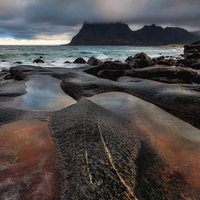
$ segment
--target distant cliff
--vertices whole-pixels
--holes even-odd
[[[161,27],[154,24],[150,26],[145,26],[141,29],[136,31],[132,31],[127,24],[121,23],[111,23],[107,24],[99,23],[90,23],[84,22],[83,26],[77,35],[73,37],[69,45],[125,45],[148,46],[152,46],[174,44],[186,44],[194,42],[200,39],[200,37],[196,36],[181,28],[174,28],[168,27],[164,29]]]

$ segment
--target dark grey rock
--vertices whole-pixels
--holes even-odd
[[[192,63],[191,68],[196,69],[200,69],[200,62],[194,62],[196,63]]]
[[[104,62],[94,57],[93,57],[89,58],[89,60],[87,62],[87,64],[92,65],[92,66],[104,64],[102,63]]]
[[[135,163],[140,147],[140,143],[131,126],[130,121],[125,118],[115,114],[95,104],[88,100],[81,100],[79,103],[59,111],[53,113],[51,119],[50,124],[52,131],[52,135],[58,149],[58,161],[60,166],[61,186],[60,199],[72,199],[72,195],[74,199],[127,199],[127,195],[130,199],[135,199],[134,192],[136,173],[136,167]]]
[[[192,78],[192,82],[196,84],[200,84],[200,73],[198,73],[196,77],[193,79]]]
[[[119,70],[132,69],[132,67],[130,65],[126,64],[116,63],[111,61],[108,61],[104,62],[104,64],[97,66],[88,68],[85,70],[83,71],[89,74],[91,74],[97,76],[97,74],[98,72],[103,70],[106,69],[115,70]]]
[[[46,74],[53,76],[62,80],[61,87],[65,93],[70,95],[76,100],[87,97],[104,92],[117,91],[127,92],[140,98],[148,101],[165,109],[175,112],[181,113],[188,116],[198,119],[200,115],[200,87],[198,84],[194,85],[188,84],[171,84],[161,83],[153,81],[130,77],[124,75],[132,75],[132,70],[119,70],[121,74],[123,72],[124,74],[117,79],[118,82],[100,78],[93,76],[79,70],[75,70],[63,68],[47,68],[28,66],[20,66],[18,67],[14,67],[10,70],[12,71],[12,76],[17,76],[21,77],[23,76],[28,77],[35,74]],[[148,76],[154,79],[160,79],[160,81],[166,81],[166,79],[170,80],[176,79],[180,81],[182,79],[189,80],[188,77],[197,75],[193,70],[189,69],[185,69],[170,67],[160,67],[165,69],[156,69],[156,67],[150,67],[150,68],[134,70],[136,74],[137,73],[143,76]],[[3,90],[4,87],[4,96],[10,94],[10,93],[19,95],[25,92],[25,85],[22,90],[16,93],[16,88],[12,86],[20,85],[16,84],[5,86],[1,84]],[[118,71],[114,69],[114,73],[118,73]],[[170,73],[167,79],[166,74]],[[97,70],[97,73],[101,71]],[[21,86],[19,88],[23,88]]]
[[[115,81],[120,77],[124,75],[124,70],[118,70],[104,69],[106,70],[102,70],[97,73],[97,76],[101,78],[109,79]]]
[[[119,60],[114,60],[114,63],[121,64],[123,64],[123,62]]]
[[[8,108],[0,108],[0,114],[1,112],[0,119],[0,125],[14,121],[19,118],[22,118],[26,113],[26,111],[16,109]]]
[[[162,65],[171,66],[173,65],[173,63],[169,61],[171,60],[164,59],[163,60],[159,60],[157,63],[158,65]]]
[[[37,74],[46,73],[50,72],[48,70],[48,68],[39,67],[39,66],[23,65],[18,65],[20,66],[12,67],[10,68],[10,72],[12,76],[13,77],[17,80],[23,80],[25,79],[32,74]]]
[[[21,61],[17,61],[12,64],[19,64],[19,65],[24,63]]]
[[[160,56],[155,58],[159,61],[165,59],[165,56],[163,55]]]
[[[200,45],[198,40],[197,42],[187,45],[184,46],[184,55],[185,55],[191,51],[194,51],[195,48],[197,51],[198,52],[200,52]]]
[[[137,54],[133,57],[128,57],[125,62],[134,68],[142,68],[150,66],[153,66],[155,64],[149,56],[146,55],[148,54],[146,54],[142,52],[143,53],[139,53]]]
[[[22,95],[26,93],[26,87],[24,82],[17,82],[11,81],[9,82],[1,83],[0,86],[0,96],[2,96],[13,97]]]
[[[191,83],[191,81],[197,74],[197,72],[193,70],[188,68],[174,67],[147,67],[147,68],[128,70],[118,71],[120,70],[104,70],[100,71],[97,75],[102,78],[106,78],[111,80],[115,80],[120,77],[123,76],[128,76],[146,79],[156,80],[157,81],[169,83]]]
[[[32,62],[35,63],[44,63],[44,61],[43,60],[39,58],[40,59],[36,59]]]
[[[74,62],[74,63],[81,64],[85,64],[87,62],[82,58],[77,58]]]
[[[191,116],[199,118],[200,114],[200,86],[188,84],[189,85],[181,84],[169,84],[156,82],[156,81],[140,79],[131,77],[121,76],[116,82],[109,80],[96,78],[98,77],[88,75],[82,72],[78,72],[78,73],[74,71],[73,73],[70,73],[70,76],[63,75],[59,78],[63,80],[61,84],[62,89],[68,94],[77,100],[86,97],[92,96],[95,94],[112,91],[122,91],[127,92],[140,98],[148,101],[163,108],[171,110]]]
[[[188,59],[200,59],[200,52],[191,53],[189,52],[185,54],[185,58]]]
[[[187,67],[191,67],[192,64],[196,62],[196,60],[194,59],[179,59],[181,60],[177,60],[176,65],[177,66],[179,66],[181,64]]]

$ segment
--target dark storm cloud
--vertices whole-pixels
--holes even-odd
[[[30,22],[49,22],[55,24],[72,26],[73,25],[81,24],[85,21],[96,22],[106,21],[110,22],[121,21],[125,22],[144,23],[171,23],[182,22],[190,26],[190,21],[195,21],[200,18],[200,0],[150,0],[100,0],[42,0],[37,0],[27,5],[26,9],[27,13],[27,17]],[[196,25],[200,25],[197,22]]]
[[[17,38],[26,38],[30,39],[35,37],[37,35],[48,35],[63,34],[67,32],[77,32],[84,21],[93,22],[115,22],[119,21],[137,25],[142,25],[155,23],[161,25],[182,26],[187,27],[191,30],[193,29],[200,30],[200,0],[124,0],[30,0],[1,0],[0,5],[0,35],[9,36]]]
[[[97,1],[93,0],[45,0],[39,1],[41,0],[37,0],[32,3],[28,4],[26,8],[27,18],[28,22],[47,22],[53,24],[60,25],[75,26],[84,22],[82,21],[101,20],[101,16],[98,14]]]

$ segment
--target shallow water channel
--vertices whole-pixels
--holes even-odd
[[[54,111],[62,109],[76,103],[76,101],[68,95],[64,93],[60,86],[61,81],[57,79],[50,76],[40,75],[39,75],[34,78],[30,80],[26,83],[26,87],[27,93],[24,95],[16,97],[8,106],[8,107],[21,109],[28,110],[35,110]]]

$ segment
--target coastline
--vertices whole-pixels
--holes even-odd
[[[104,61],[91,56],[87,61],[82,58],[76,58],[77,66],[73,68],[65,67],[43,67],[41,62],[36,65],[18,64],[0,72],[0,136],[1,140],[0,157],[0,182],[5,185],[0,195],[3,199],[7,195],[18,195],[20,198],[34,196],[51,199],[69,199],[73,196],[77,199],[146,199],[154,197],[161,198],[177,198],[184,196],[198,199],[200,195],[198,173],[200,154],[200,127],[195,128],[200,115],[200,90],[197,67],[200,60],[194,58],[191,64],[191,57],[199,56],[198,52],[190,51],[190,47],[185,47],[184,57],[179,58],[160,55],[156,58],[152,58],[141,52],[129,57],[123,62],[112,59]],[[46,61],[46,55],[37,55],[37,61]],[[10,176],[13,180],[12,184],[5,182]]]
[[[176,47],[183,47],[188,44],[169,44],[165,46]]]
[[[149,57],[157,57],[161,54],[165,56],[170,56],[179,57],[183,52],[183,47],[144,47],[122,46],[3,46],[0,50],[0,70],[4,68],[8,69],[13,66],[17,66],[17,62],[15,65],[14,63],[19,61],[26,65],[31,65],[47,67],[56,67],[71,68],[79,66],[72,63],[79,57],[81,57],[87,60],[91,57],[94,56],[101,60],[105,61],[112,60],[119,60],[124,62],[127,57],[142,52],[146,53]],[[44,57],[44,63],[33,63],[34,60],[39,58],[40,56]],[[69,61],[71,63],[65,64],[65,61]]]

